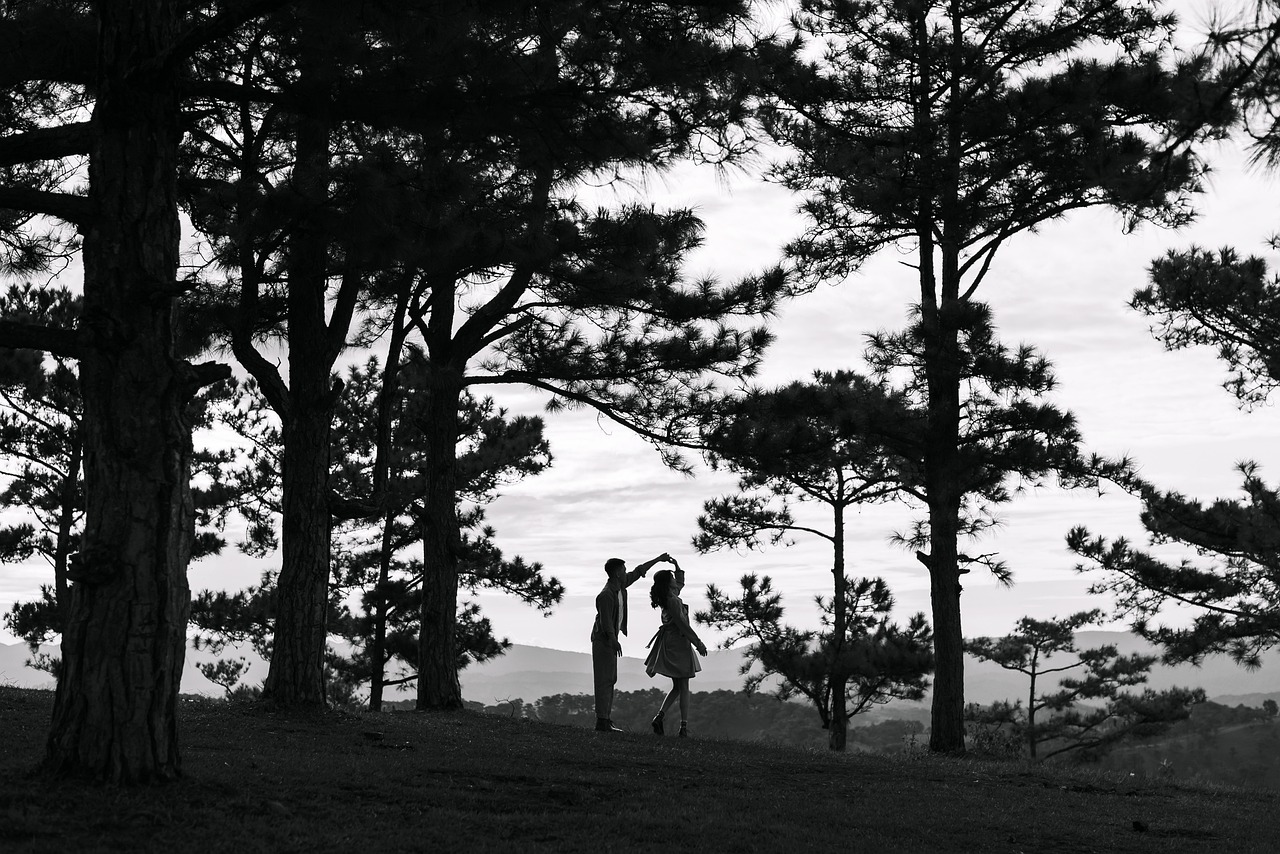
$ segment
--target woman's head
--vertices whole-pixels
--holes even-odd
[[[650,595],[652,607],[659,608],[664,606],[671,593],[679,589],[672,571],[668,570],[661,570],[655,573]]]

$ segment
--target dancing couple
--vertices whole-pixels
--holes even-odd
[[[705,657],[707,649],[692,628],[688,616],[688,609],[679,597],[685,581],[685,574],[675,559],[665,553],[627,572],[624,560],[612,558],[605,565],[609,580],[596,599],[596,618],[591,637],[597,718],[596,731],[620,732],[611,719],[613,693],[617,677],[617,661],[622,654],[619,636],[627,634],[627,587],[646,574],[653,565],[664,561],[671,564],[675,569],[656,572],[650,594],[651,606],[661,609],[661,626],[650,642],[650,651],[645,661],[646,671],[650,677],[660,674],[672,679],[672,687],[651,723],[655,735],[664,735],[664,715],[678,700],[681,718],[678,735],[686,738],[690,694],[689,681],[702,667],[694,651]]]

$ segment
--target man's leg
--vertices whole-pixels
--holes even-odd
[[[597,728],[603,728],[600,721],[610,721],[614,688],[617,680],[617,655],[612,645],[593,641],[592,646],[594,688],[597,719]]]

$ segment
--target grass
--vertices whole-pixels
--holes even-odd
[[[180,721],[185,779],[166,786],[123,789],[40,779],[29,772],[40,761],[53,699],[49,693],[0,687],[0,852],[235,852],[457,851],[640,852],[652,851],[1059,852],[1275,851],[1280,837],[1280,796],[1273,792],[1171,784],[1009,763],[916,755],[893,757],[806,751],[741,742],[656,737],[648,733],[608,735],[581,728],[527,722],[472,713],[286,715],[260,707],[185,700]]]

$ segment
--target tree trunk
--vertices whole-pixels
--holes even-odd
[[[846,697],[847,674],[844,664],[844,651],[848,630],[848,617],[846,605],[847,581],[845,574],[844,543],[844,531],[843,476],[840,476],[839,490],[834,504],[833,547],[833,592],[833,632],[834,636],[832,670],[830,681],[831,718],[829,726],[829,750],[844,751],[846,747],[848,720]]]
[[[381,712],[384,686],[386,657],[385,648],[387,613],[387,591],[393,547],[392,537],[394,526],[395,512],[387,509],[382,532],[378,579],[375,588],[374,619],[374,634],[369,655],[371,664],[370,711]]]
[[[458,531],[456,476],[456,449],[458,437],[458,387],[442,388],[440,383],[433,383],[423,425],[427,448],[422,526],[423,558],[422,600],[417,710],[448,710],[462,707],[457,658]]]
[[[94,219],[84,232],[84,307],[81,325],[88,346],[80,365],[84,418],[86,517],[81,550],[70,562],[70,607],[62,642],[62,663],[44,766],[49,773],[128,783],[172,779],[181,773],[175,713],[184,655],[189,596],[187,569],[194,537],[194,512],[190,488],[191,428],[184,413],[193,377],[173,353],[171,321],[179,248],[176,183],[179,102],[174,71],[138,72],[140,64],[159,55],[175,41],[177,4],[157,0],[103,0],[95,5],[99,13],[99,51],[94,123],[97,134],[88,164]]]
[[[1027,711],[1027,731],[1029,754],[1032,759],[1037,758],[1037,742],[1035,732],[1035,716],[1036,708],[1035,704],[1036,690],[1036,684],[1035,659],[1033,658],[1030,680],[1029,695]]]
[[[291,418],[285,429],[282,474],[282,568],[277,583],[275,629],[269,673],[263,687],[263,699],[285,706],[324,708],[326,696],[323,665],[327,636],[326,625],[331,539],[331,518],[328,503],[329,491],[330,409],[321,403],[327,396],[322,385],[317,390],[314,376],[309,383],[298,376],[306,370],[291,370]],[[294,348],[291,363],[307,363]]]
[[[840,676],[831,680],[831,701],[832,709],[829,727],[829,749],[835,751],[842,751],[846,750],[847,738],[848,718],[845,691],[846,680]]]
[[[931,712],[930,750],[952,753],[964,751],[964,671],[959,572],[957,556],[961,492],[958,469],[959,383],[956,332],[947,316],[956,303],[952,302],[934,314],[935,321],[926,320],[926,367],[929,391],[925,470],[925,478],[929,517],[931,599],[934,635],[935,667]]]
[[[935,669],[931,713],[930,751],[955,753],[964,751],[964,689],[963,634],[961,620],[959,579],[955,568],[947,571],[946,566],[955,567],[955,538],[952,534],[948,550],[946,538],[932,536],[942,526],[931,526],[932,559],[934,563],[931,573],[931,595],[934,633]],[[950,551],[949,565],[946,555]],[[936,515],[931,509],[931,519]]]
[[[960,388],[960,355],[957,338],[961,322],[959,244],[957,218],[961,148],[957,121],[934,115],[932,37],[926,10],[921,6],[912,22],[921,70],[915,94],[915,124],[920,133],[918,154],[924,174],[944,182],[936,199],[927,192],[919,198],[918,226],[923,366],[928,395],[923,474],[929,519],[929,568],[934,637],[935,669],[931,710],[930,751],[956,754],[964,750],[964,685],[958,549],[959,514],[963,495],[959,470]],[[958,51],[953,49],[947,56],[951,104],[958,104]],[[950,4],[953,32],[960,23],[957,6]]]
[[[959,469],[960,379],[956,313],[961,306],[948,279],[953,267],[944,246],[943,300],[940,308],[923,313],[926,380],[929,392],[924,474],[929,517],[929,566],[934,637],[935,667],[931,712],[930,750],[936,752],[955,753],[964,751],[964,669],[958,555],[959,518],[962,494]]]
[[[332,71],[315,28],[323,25],[312,18],[304,18],[298,90],[310,108],[298,117],[293,187],[301,203],[288,250],[287,334],[289,345],[289,407],[283,423],[282,508],[282,569],[277,583],[276,622],[270,667],[262,698],[284,706],[323,708],[325,704],[324,662],[332,521],[329,498],[330,435],[335,394],[330,390],[330,374],[337,351],[332,345],[326,314],[328,238],[321,218],[328,200],[331,121],[322,106],[328,103]]]

